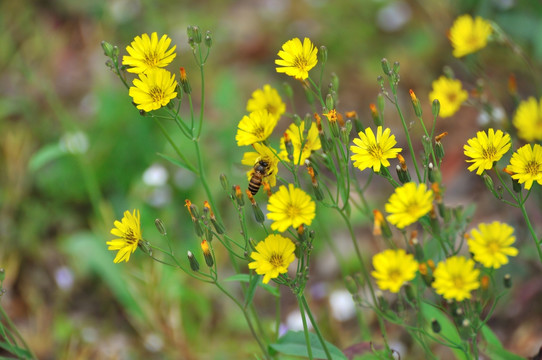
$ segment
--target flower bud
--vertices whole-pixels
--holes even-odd
[[[434,99],[432,103],[432,113],[435,118],[438,117],[438,116],[440,112],[440,103],[438,99]]]
[[[512,287],[512,283],[511,276],[510,274],[505,274],[503,280],[504,287],[508,289]]]
[[[167,232],[163,222],[161,219],[155,219],[155,225],[160,234],[164,236],[167,235]]]
[[[214,263],[213,257],[211,253],[209,243],[206,241],[208,240],[202,240],[201,245],[202,253],[203,251],[205,261],[208,267],[213,267]]]
[[[379,123],[374,125],[380,126],[381,124],[382,126],[382,119],[384,114],[385,102],[385,98],[383,94],[381,93],[379,93],[377,97],[377,107],[378,111]]]
[[[296,126],[299,127],[301,123],[301,118],[296,114],[294,114],[293,117],[293,121]]]
[[[239,206],[244,206],[244,198],[239,185],[234,185],[233,188],[234,194],[236,199]]]
[[[211,223],[212,223],[215,230],[218,234],[223,234],[224,232],[224,228],[221,224],[217,222],[216,218],[211,218]]]
[[[389,63],[387,59],[385,58],[384,57],[381,61],[382,70],[386,76],[389,76],[391,71],[390,70]]]
[[[339,78],[336,73],[332,73],[331,76],[331,89],[335,96],[334,97],[335,102],[337,102],[336,95],[338,93],[339,87]]]
[[[219,179],[220,177],[220,182],[224,190],[228,190],[230,187],[229,182],[226,175],[223,173],[221,173]]]
[[[205,34],[204,42],[207,47],[210,48],[212,47],[212,42],[213,42],[212,38],[212,34],[211,31],[207,30]]]
[[[110,57],[110,58],[113,57],[113,52],[114,46],[109,43],[105,41],[102,41],[101,44],[105,56]]]
[[[325,101],[327,109],[333,109],[335,108],[334,99],[332,95],[333,94],[327,93]]]
[[[305,228],[303,224],[301,224],[297,229],[298,238],[301,243],[305,242],[307,239],[307,235],[305,231]]]
[[[410,283],[407,283],[405,286],[405,293],[407,298],[411,303],[416,304],[416,298],[413,287]]]
[[[489,287],[490,279],[488,275],[483,275],[480,280],[480,285],[482,290],[486,291]]]
[[[318,56],[319,58],[320,63],[324,66],[327,61],[328,55],[328,51],[326,46],[321,46],[319,50]]]
[[[306,99],[308,104],[312,106],[313,104],[314,106],[314,96],[312,92],[307,84],[303,83],[303,86],[305,94]]]
[[[188,251],[187,254],[190,266],[190,268],[194,271],[198,271],[199,269],[199,264],[198,262],[191,251]]]
[[[398,61],[395,61],[393,65],[393,69],[392,70],[394,74],[399,74],[400,64]]]
[[[282,83],[283,91],[284,93],[287,98],[292,99],[293,97],[293,90],[291,86],[288,82],[284,82]]]
[[[345,286],[349,292],[349,293],[353,295],[357,294],[359,290],[356,282],[352,276],[348,275],[345,278]]]
[[[191,87],[189,81],[187,77],[186,71],[184,67],[180,67],[180,81],[182,89],[183,89],[184,93],[189,94],[187,95],[191,94]]]
[[[293,162],[294,147],[292,142],[287,132],[284,132],[283,136],[284,138],[284,144],[286,149],[288,160],[291,162]]]
[[[417,117],[422,117],[422,109],[420,103],[420,102],[417,98],[413,90],[411,89],[410,88],[409,92],[414,110]]]

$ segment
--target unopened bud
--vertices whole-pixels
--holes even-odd
[[[214,263],[213,257],[211,252],[209,244],[207,240],[203,240],[201,243],[201,248],[204,255],[204,258],[206,263],[208,267],[213,267]]]
[[[379,121],[378,120],[379,123],[374,125],[380,126],[382,125],[382,121],[384,114],[385,102],[385,98],[383,94],[381,93],[380,92],[377,96],[377,105]]]
[[[194,271],[198,271],[199,269],[199,264],[197,260],[191,251],[188,251],[187,254],[190,266],[190,268]]]
[[[512,287],[512,283],[511,276],[510,274],[505,274],[503,279],[504,287],[508,289]]]
[[[345,277],[345,285],[348,291],[353,295],[357,294],[359,290],[356,282],[352,276],[349,275]]]
[[[113,52],[114,46],[109,43],[105,41],[102,41],[101,44],[105,56],[110,57],[110,58],[113,57]]]
[[[432,103],[432,113],[435,118],[438,117],[438,116],[440,112],[440,101],[438,99],[434,99]]]
[[[287,155],[289,161],[292,162],[294,161],[293,155],[294,153],[294,147],[289,135],[288,136],[288,132],[284,132],[283,136],[284,140],[284,144],[286,149]]]
[[[282,83],[283,91],[284,93],[287,98],[292,99],[293,97],[293,90],[291,86],[288,82],[284,82]]]
[[[417,117],[422,117],[422,109],[420,103],[420,102],[411,88],[409,91],[409,92],[414,110]]]
[[[384,57],[381,61],[382,70],[386,76],[389,76],[390,72],[390,69],[388,60],[385,58]]]
[[[407,283],[405,286],[405,291],[407,299],[412,303],[416,304],[416,298],[413,287],[411,284]]]
[[[339,89],[339,78],[336,73],[332,73],[331,76],[331,89],[333,92],[335,96],[334,97],[335,103],[336,101],[336,94],[338,93]]]
[[[489,287],[490,279],[488,275],[483,275],[480,281],[482,291],[483,290],[487,290]]]
[[[189,81],[187,77],[186,71],[184,67],[180,67],[180,79],[181,87],[186,94],[191,94],[191,87]]]
[[[305,242],[307,239],[307,235],[305,231],[305,228],[303,224],[302,224],[297,228],[298,238],[300,242]]]
[[[212,35],[211,31],[207,30],[205,34],[204,42],[207,47],[210,48],[212,47],[213,40],[212,39]]]
[[[155,219],[155,225],[160,234],[164,236],[167,235],[167,232],[164,225],[163,221],[160,219]]]
[[[245,202],[244,201],[243,193],[242,193],[239,185],[234,185],[233,188],[234,194],[236,199],[239,206],[244,206]]]
[[[335,107],[334,100],[332,94],[327,94],[326,97],[325,101],[327,109],[334,109]]]
[[[382,125],[376,105],[371,103],[369,106],[371,111],[371,115],[374,123],[377,127]],[[360,130],[363,131],[363,130],[364,129]]]
[[[226,175],[223,173],[221,173],[219,179],[220,177],[220,182],[223,188],[223,189],[227,191],[230,187],[229,182]]]
[[[255,219],[258,223],[262,223],[265,221],[265,217],[261,209],[255,201],[252,205],[253,212],[255,217]]]
[[[320,63],[323,65],[327,62],[328,55],[328,51],[326,46],[321,46],[319,50],[318,56],[319,58]]]

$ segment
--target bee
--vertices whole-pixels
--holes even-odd
[[[272,173],[268,173],[270,165],[268,161],[260,159],[254,166],[253,173],[248,185],[248,188],[254,196],[259,190],[262,184],[263,179]]]

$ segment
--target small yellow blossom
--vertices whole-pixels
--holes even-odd
[[[288,188],[285,186],[280,186],[279,190],[270,197],[268,203],[267,208],[268,212],[267,217],[272,220],[271,229],[281,232],[285,231],[291,226],[298,228],[301,224],[310,225],[315,216],[315,204],[309,195],[299,188],[295,188],[293,184],[288,184]]]
[[[304,122],[301,122],[300,127],[293,123],[292,123],[286,131],[285,134],[291,142],[293,147],[293,160],[294,164],[299,165],[303,164],[308,157],[315,151],[321,149],[321,143],[316,123],[312,123],[310,128],[305,137],[303,136],[304,132]],[[285,143],[285,138],[282,136],[280,144],[281,151],[280,156],[282,160],[289,161]]]
[[[468,259],[462,256],[453,256],[439,263],[433,273],[435,279],[432,286],[438,294],[442,295],[446,299],[460,301],[471,298],[471,291],[480,287],[479,274],[480,276],[480,270],[474,268],[475,264],[472,259]]]
[[[272,279],[277,278],[280,274],[287,273],[289,265],[295,260],[295,244],[289,239],[280,235],[274,234],[270,234],[265,240],[261,241],[256,245],[256,250],[249,255],[254,261],[248,264],[250,269],[255,269],[256,273],[260,275],[265,275],[262,281],[265,285]]]
[[[491,24],[487,21],[480,17],[473,18],[467,14],[457,17],[449,31],[449,36],[453,49],[453,56],[459,58],[471,53],[478,51],[486,46],[488,38],[492,32]]]
[[[379,172],[382,166],[387,167],[391,166],[388,159],[396,157],[402,149],[400,148],[393,148],[396,144],[395,136],[391,134],[391,130],[387,128],[383,131],[382,125],[377,127],[376,137],[371,128],[367,128],[364,133],[362,130],[358,134],[359,138],[355,138],[353,141],[354,145],[350,147],[352,153],[351,158],[355,167],[362,171],[367,168],[372,168],[374,172]]]
[[[469,139],[466,145],[464,145],[464,152],[465,156],[470,157],[465,161],[474,163],[467,168],[471,172],[475,170],[477,175],[481,175],[484,170],[488,170],[492,168],[495,162],[499,161],[502,157],[511,148],[510,135],[504,133],[500,130],[494,131],[494,129],[490,128],[487,133],[483,131],[477,132],[477,137]]]
[[[389,290],[394,293],[398,293],[403,284],[415,278],[419,266],[417,262],[411,254],[408,254],[402,249],[395,250],[389,249],[375,255],[372,260],[375,270],[371,274],[376,280],[378,287],[382,290]]]
[[[517,256],[518,250],[511,246],[515,241],[513,234],[514,229],[507,224],[495,221],[489,224],[483,223],[479,224],[477,228],[472,230],[467,241],[469,247],[469,251],[474,255],[474,260],[480,263],[487,268],[498,268],[508,263],[508,256]]]
[[[304,38],[303,44],[299,38],[294,38],[283,44],[282,49],[278,53],[279,59],[275,59],[275,64],[279,66],[275,70],[279,73],[285,73],[289,76],[291,76],[299,80],[304,80],[308,78],[308,73],[317,63],[317,49],[309,38]]]
[[[532,186],[533,182],[536,182],[540,185],[542,185],[542,147],[536,143],[532,148],[530,144],[526,144],[514,153],[510,161],[510,165],[506,167],[508,171],[513,172],[512,178],[517,180],[521,184],[525,183],[525,189],[529,190]]]
[[[251,99],[248,100],[247,104],[246,109],[249,113],[260,110],[267,110],[271,116],[275,117],[278,121],[286,109],[286,106],[282,100],[276,89],[272,88],[270,85],[266,84],[262,89],[258,89],[253,92]]]
[[[533,96],[520,103],[513,119],[513,124],[516,128],[518,132],[518,136],[528,142],[538,141],[542,140],[542,97],[538,102]]]
[[[162,68],[170,64],[176,56],[175,50],[177,46],[174,46],[168,50],[171,40],[167,35],[163,35],[159,40],[156,32],[153,32],[150,37],[147,33],[135,37],[131,44],[126,49],[129,55],[123,56],[122,64],[128,66],[127,71],[135,74],[143,73],[151,69]]]
[[[468,100],[468,93],[462,87],[462,83],[458,80],[448,78],[444,76],[440,76],[437,80],[433,81],[432,86],[432,90],[429,95],[429,101],[433,103],[433,100],[438,99],[440,103],[440,107],[439,116],[443,118],[449,117],[455,114],[459,109],[464,101]]]
[[[415,222],[428,213],[432,208],[432,203],[434,195],[432,190],[427,190],[426,184],[421,184],[417,185],[413,182],[409,182],[400,187],[396,188],[394,193],[390,197],[385,207],[386,212],[390,213],[390,215],[386,217],[389,222],[401,229]]]
[[[148,112],[155,110],[167,105],[171,99],[175,98],[177,94],[176,89],[177,83],[173,74],[166,70],[162,69],[151,69],[143,73],[138,74],[139,78],[133,79],[133,86],[129,90],[129,94],[132,98],[138,109]]]
[[[142,236],[140,224],[140,215],[139,210],[134,209],[132,213],[125,211],[123,217],[120,222],[116,220],[114,224],[115,227],[111,230],[111,234],[117,236],[118,238],[109,241],[105,244],[109,245],[108,250],[114,251],[119,250],[114,260],[114,263],[118,263],[122,261],[128,262],[132,253],[137,249],[139,243],[142,239]]]
[[[267,110],[259,110],[251,113],[247,116],[245,115],[239,123],[238,126],[238,130],[236,135],[236,139],[238,146],[249,145],[265,141],[271,134],[277,123],[278,119],[270,115]]]

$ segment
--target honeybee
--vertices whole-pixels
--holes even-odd
[[[270,165],[268,161],[261,159],[254,165],[253,173],[248,185],[248,188],[254,196],[259,190],[262,184],[263,179],[272,173],[268,173]]]

